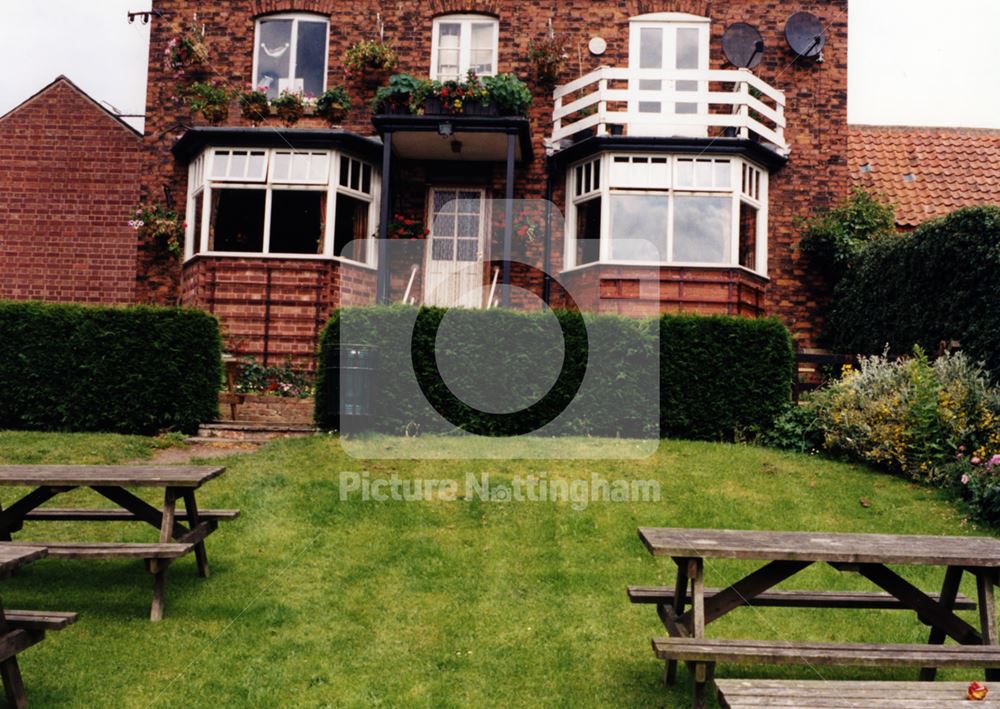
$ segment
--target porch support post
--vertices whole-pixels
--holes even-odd
[[[510,301],[511,268],[510,264],[513,227],[514,170],[515,162],[515,150],[517,135],[511,131],[507,136],[506,170],[505,217],[505,226],[503,248],[502,286],[501,291],[503,307],[509,307]]]
[[[377,246],[377,303],[382,304],[389,302],[390,279],[389,274],[387,235],[391,212],[390,197],[392,137],[392,131],[386,131],[382,137],[383,147],[380,187],[379,224]]]

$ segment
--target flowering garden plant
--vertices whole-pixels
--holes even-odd
[[[243,358],[239,379],[236,384],[236,391],[240,393],[267,394],[284,397],[299,398],[305,398],[313,394],[314,386],[311,377],[306,373],[293,367],[290,358],[282,366],[266,366],[249,357]]]
[[[428,236],[429,230],[422,225],[419,221],[403,216],[397,212],[389,223],[387,229],[387,237],[393,239],[422,239]]]
[[[552,33],[540,39],[530,41],[528,47],[528,58],[534,69],[535,75],[539,82],[548,85],[555,83],[563,69],[568,58],[564,41]]]
[[[219,124],[227,118],[229,113],[229,103],[235,93],[227,86],[222,84],[203,82],[196,82],[187,87],[187,100],[192,111],[201,113],[210,124]]]
[[[279,118],[288,126],[292,125],[298,121],[304,115],[305,109],[305,100],[301,94],[284,90],[278,97],[271,102],[275,109]]]
[[[192,24],[182,33],[171,38],[164,49],[164,69],[175,74],[175,78],[181,78],[185,72],[205,66],[209,59],[209,54],[205,39],[204,28]]]
[[[362,40],[353,45],[346,51],[344,59],[345,74],[348,79],[358,78],[365,79],[375,73],[377,80],[379,74],[384,74],[392,71],[398,65],[398,56],[393,47],[391,42],[383,42],[379,40]]]
[[[187,223],[182,223],[175,211],[166,209],[158,205],[147,204],[136,208],[133,217],[127,224],[145,238],[150,238],[163,244],[172,255],[179,257],[182,252],[182,240]]]
[[[333,86],[325,91],[317,100],[316,105],[316,113],[325,118],[331,124],[342,122],[351,106],[351,100],[349,95],[343,86]]]

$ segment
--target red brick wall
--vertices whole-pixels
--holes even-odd
[[[756,74],[786,94],[786,138],[793,146],[789,164],[771,176],[769,208],[769,278],[764,297],[764,311],[781,316],[803,346],[815,343],[822,328],[823,284],[809,272],[795,247],[799,236],[796,222],[845,195],[848,191],[847,150],[847,0],[676,0],[623,0],[614,4],[595,0],[446,0],[381,2],[368,0],[347,3],[334,0],[214,0],[155,0],[154,7],[168,12],[152,24],[147,126],[151,162],[146,191],[158,195],[167,184],[179,195],[184,194],[184,171],[168,150],[193,118],[177,100],[176,81],[161,68],[166,42],[197,14],[197,22],[205,26],[216,78],[241,87],[251,80],[254,22],[257,13],[309,9],[331,16],[328,84],[342,82],[344,50],[359,39],[376,36],[376,14],[382,15],[386,39],[391,39],[402,57],[399,70],[425,76],[429,70],[432,17],[450,11],[491,13],[500,17],[500,70],[531,77],[527,56],[528,41],[545,35],[550,19],[556,32],[568,38],[571,57],[564,81],[602,65],[627,65],[629,17],[649,12],[677,11],[709,16],[712,20],[712,67],[722,68],[721,37],[726,27],[733,22],[751,22],[761,30],[768,50]],[[552,107],[551,92],[532,83],[535,98],[531,112],[531,131],[536,160],[517,169],[516,197],[541,199],[544,195],[546,162],[543,140],[548,134]],[[782,35],[786,18],[802,9],[817,14],[827,26],[828,39],[824,63],[796,63]],[[366,135],[373,134],[368,103],[375,88],[354,84],[349,86],[356,103],[344,127]],[[174,287],[167,273],[159,273],[159,283],[140,294],[143,299],[169,301]],[[413,195],[399,197],[418,217],[423,214],[419,193],[425,188],[413,174],[403,176]],[[585,47],[592,36],[604,37],[609,49],[601,58],[590,56]],[[234,103],[228,124],[245,126]],[[489,179],[495,197],[503,196],[496,173]],[[557,273],[561,263],[561,243],[555,243],[553,257]],[[319,119],[306,118],[299,126],[319,127]],[[554,201],[563,208],[563,190],[557,187]]]
[[[0,298],[120,304],[133,302],[135,295],[137,238],[127,223],[139,201],[138,179],[144,162],[141,137],[107,113],[67,80],[61,78],[0,120]]]
[[[225,351],[241,356],[250,356],[269,365],[282,365],[289,356],[296,367],[313,369],[319,333],[335,304],[358,305],[372,302],[375,290],[375,274],[373,270],[336,261],[315,261],[303,259],[273,259],[197,257],[184,265],[180,299],[184,305],[201,308],[216,315],[221,321]]]

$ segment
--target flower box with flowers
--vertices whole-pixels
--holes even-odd
[[[429,234],[429,230],[424,227],[422,223],[417,220],[409,218],[397,213],[389,223],[387,227],[387,237],[391,239],[406,240],[414,240],[425,239]]]
[[[176,257],[180,257],[183,251],[182,240],[187,225],[186,222],[181,222],[176,212],[156,205],[147,204],[138,207],[135,211],[132,219],[128,220],[128,225],[144,238],[154,240],[166,248],[170,254]]]

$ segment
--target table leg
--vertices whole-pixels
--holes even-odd
[[[704,560],[700,558],[689,559],[687,574],[691,577],[692,597],[692,620],[690,628],[693,638],[703,638],[705,634],[704,565]],[[706,705],[706,685],[711,679],[710,665],[706,663],[695,663],[693,681],[693,709],[703,709]]]
[[[675,592],[673,606],[675,617],[679,617],[683,614],[686,603],[687,595],[688,580],[687,569],[687,559],[681,559],[675,559],[677,566],[677,574],[675,582]],[[668,686],[675,684],[676,680],[676,676],[677,660],[667,660],[664,675],[664,684]]]
[[[165,592],[166,574],[170,559],[151,559],[147,561],[147,569],[154,574],[154,580],[153,599],[150,612],[150,620],[155,622],[161,620],[163,616],[165,603]],[[175,488],[169,487],[165,490],[159,541],[167,544],[172,539],[175,516],[177,493]]]
[[[17,659],[15,654],[0,663],[0,670],[8,705],[17,709],[23,709],[28,706],[26,694]],[[0,610],[0,637],[7,633],[10,628],[1,607]]]
[[[946,571],[939,600],[940,604],[944,610],[949,611],[953,610],[963,573],[963,567],[949,566]],[[930,632],[928,644],[939,645],[944,643],[946,636],[945,631],[937,626],[933,626]],[[920,681],[934,681],[936,674],[936,667],[921,668],[920,675]]]
[[[997,579],[995,570],[991,569],[976,570],[977,597],[982,637],[982,644],[996,646],[1000,645],[998,638],[997,621],[995,605],[994,586]],[[994,668],[988,668],[985,673],[987,681],[995,681],[1000,680],[1000,669]]]
[[[183,493],[183,497],[188,520],[188,525],[190,529],[195,530],[200,523],[194,490],[189,490]],[[195,548],[195,552],[198,568],[199,576],[205,578],[209,576],[209,570],[204,540],[197,542]]]

